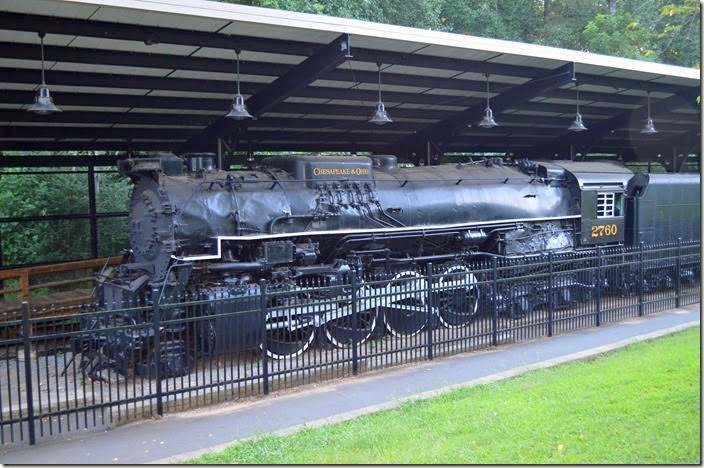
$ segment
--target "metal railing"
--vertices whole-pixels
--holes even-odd
[[[555,253],[507,259],[488,255],[477,261],[419,265],[402,263],[393,270],[350,272],[341,282],[318,277],[283,286],[263,280],[254,285],[201,291],[196,295],[159,300],[159,290],[141,304],[112,304],[111,310],[88,303],[67,313],[60,306],[38,311],[23,302],[21,311],[0,324],[0,444],[34,441],[64,432],[103,427],[137,419],[280,390],[304,384],[364,373],[402,364],[569,332],[699,302],[700,244],[679,242],[666,245],[600,248],[589,252]]]
[[[109,257],[58,263],[0,270],[0,281],[14,280],[18,283],[16,287],[0,288],[0,300],[7,294],[18,293],[21,301],[30,302],[30,291],[42,288],[49,289],[59,287],[80,285],[93,282],[93,274],[95,270],[119,264],[122,260],[122,256]],[[51,275],[59,275],[72,272],[80,272],[90,270],[83,276],[73,278],[39,282],[32,285],[31,280],[37,277],[45,277]],[[84,300],[89,299],[87,296]],[[84,276],[89,274],[92,276]]]

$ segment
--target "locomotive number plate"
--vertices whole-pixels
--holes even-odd
[[[619,230],[617,224],[602,224],[596,225],[591,226],[591,236],[592,238],[617,236]]]
[[[623,217],[616,217],[609,219],[583,219],[581,227],[581,244],[585,245],[606,244],[624,241],[625,227],[625,221]]]

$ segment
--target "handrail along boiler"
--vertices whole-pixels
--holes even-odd
[[[267,352],[274,358],[299,354],[311,343],[317,330],[335,345],[344,346],[354,337],[360,343],[381,327],[396,335],[416,334],[428,322],[423,264],[431,261],[440,268],[437,280],[463,298],[436,299],[434,308],[443,326],[464,326],[480,314],[482,297],[469,261],[487,255],[507,257],[588,249],[603,245],[699,238],[699,220],[692,217],[694,205],[698,208],[699,176],[635,174],[618,162],[528,161],[505,163],[499,158],[461,164],[420,167],[400,167],[394,155],[338,156],[312,155],[265,158],[256,169],[232,171],[215,170],[210,154],[191,154],[182,159],[172,155],[122,160],[117,166],[134,181],[129,226],[131,249],[123,264],[101,277],[99,287],[103,308],[108,310],[149,298],[153,289],[159,292],[156,301],[189,293],[203,299],[259,296],[259,280],[267,279],[272,290],[292,290],[300,280],[313,278],[323,285],[346,285],[351,270],[379,273],[387,282],[374,286],[362,285],[358,295],[358,317],[352,322],[349,287],[327,289],[326,307],[304,307],[307,296],[267,314]],[[208,352],[218,352],[233,342],[227,335],[237,333],[243,346],[258,346],[259,321],[240,321],[235,325],[217,316],[231,311],[223,305],[209,310],[214,323],[208,337]],[[539,302],[537,296],[504,298],[502,312],[514,315],[525,314]],[[679,200],[671,201],[666,217],[660,202],[674,179],[679,182]],[[560,283],[567,299],[584,281],[576,277]],[[389,293],[380,299],[378,287]]]

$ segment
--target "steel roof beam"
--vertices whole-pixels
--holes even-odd
[[[506,114],[501,116],[501,123],[500,127],[490,130],[492,132],[495,130],[502,131],[502,129],[509,128],[513,131],[527,130],[531,131],[541,127],[547,131],[559,131],[561,135],[563,131],[572,121],[574,116],[550,117],[530,117],[523,115]],[[670,123],[658,122],[657,128],[666,131],[684,131],[683,126],[687,127],[698,126],[699,122],[695,120],[688,121],[680,120],[675,123]],[[487,130],[477,127],[472,127],[467,129],[461,134],[470,134]],[[619,130],[637,129],[634,125],[629,125]],[[638,125],[637,130],[641,129],[643,125]]]
[[[4,12],[0,17],[0,29],[27,31],[101,38],[125,40],[189,46],[218,48],[232,50],[236,48],[264,52],[278,51],[277,53],[309,56],[325,45],[293,41],[242,36],[231,36],[214,32],[198,31],[123,23],[17,13]]]
[[[20,110],[0,109],[0,122],[25,123],[65,123],[78,124],[83,123],[121,125],[157,125],[165,127],[186,125],[204,127],[213,121],[213,115],[191,114],[186,118],[180,114],[168,114],[125,112],[68,111],[49,115],[40,115]]]
[[[124,66],[136,68],[161,68],[165,70],[177,69],[208,72],[233,73],[232,63],[226,60],[207,57],[177,55],[173,54],[144,53],[106,49],[86,48],[81,48],[69,46],[44,45],[46,60],[61,62],[91,64],[111,66]],[[0,57],[12,59],[38,61],[37,46],[33,44],[6,42],[0,42]],[[264,62],[248,61],[241,60],[241,72],[246,73],[267,76],[279,76],[290,69],[290,65]]]
[[[82,142],[28,141],[0,141],[0,151],[45,151],[49,152],[70,151],[81,151],[85,150],[100,151],[171,151],[177,144],[158,142],[133,142],[128,145],[127,141],[97,142]],[[39,167],[54,167],[50,165],[46,166],[36,166]],[[3,156],[2,158],[11,156]]]
[[[193,114],[185,118],[179,114],[165,114],[128,112],[64,112],[48,116],[43,116],[21,110],[0,110],[0,122],[10,122],[14,125],[23,125],[49,122],[53,123],[88,124],[96,124],[117,125],[152,126],[156,129],[184,126],[204,127],[212,122],[213,116]],[[250,124],[249,129],[264,128],[299,129],[346,129],[367,127],[367,117],[364,113],[359,119],[310,118],[298,119],[263,116]],[[571,122],[570,116],[556,117],[532,117],[528,119],[523,115],[508,114],[501,117],[501,126],[498,130],[509,129],[513,132],[519,132],[524,129],[534,129],[544,125],[545,131],[562,130]],[[662,122],[664,116],[659,116],[657,126],[659,130],[670,131],[683,131],[687,128],[700,125],[698,120],[681,120],[671,123]],[[428,124],[401,120],[388,127],[389,130],[400,131],[419,131]],[[475,127],[466,130],[463,134],[470,134],[482,130]],[[636,131],[641,127],[630,126]]]
[[[0,16],[0,29],[31,31],[101,38],[128,40],[143,42],[147,40],[157,43],[215,48],[231,50],[238,48],[244,50],[288,55],[309,56],[324,48],[325,44],[309,43],[298,41],[220,34],[215,32],[187,31],[180,29],[109,22],[3,12]],[[532,78],[542,75],[543,70],[532,67],[418,54],[412,54],[355,47],[355,60],[374,63],[381,61],[386,64],[406,65],[416,67],[485,73]],[[630,79],[577,73],[580,83],[610,86],[620,89],[643,89],[643,82]],[[155,61],[149,66],[149,54],[131,53],[132,66],[159,67],[158,63],[168,54],[154,54]],[[664,84],[649,83],[653,89],[674,93],[687,88]],[[185,64],[189,60],[205,62],[218,60],[173,56]],[[105,50],[105,57],[116,57],[119,53]],[[102,63],[97,59],[89,63]],[[144,55],[143,59],[136,59],[140,55]],[[48,57],[51,49],[47,46]]]
[[[59,106],[116,107],[187,110],[208,110],[225,112],[232,100],[227,99],[121,94],[77,93],[51,90],[54,100]],[[484,100],[480,98],[466,98],[454,96],[443,96],[448,101],[438,101],[438,95],[385,92],[384,99],[387,103],[387,111],[393,109],[392,116],[423,119],[443,119],[458,112],[448,110],[399,108],[388,103],[394,102],[414,104],[443,105],[460,108],[470,106],[483,105]],[[373,110],[367,105],[317,104],[281,102],[269,112],[298,114],[367,115]],[[300,97],[374,102],[378,98],[375,91],[356,91],[350,96],[345,89],[309,87],[294,95]],[[506,103],[506,109],[564,114],[574,113],[574,106],[570,104],[557,104],[538,102],[525,102],[519,106],[514,102]],[[34,92],[30,91],[8,90],[0,94],[0,102],[8,104],[27,104],[34,100]],[[621,109],[599,106],[585,101],[582,105],[584,115],[612,116]],[[492,99],[492,108],[495,107]]]
[[[127,140],[144,139],[182,141],[199,132],[199,129],[161,127],[157,128],[129,127],[53,127],[28,126],[21,125],[0,126],[0,139],[14,138],[19,139],[52,139],[59,141],[66,139],[118,139]],[[406,126],[403,130],[396,128],[390,133],[386,129],[370,128],[366,122],[346,121],[343,126],[327,128],[331,131],[313,131],[320,126],[311,126],[304,128],[251,129],[245,134],[231,138],[238,141],[255,140],[270,140],[274,141],[285,140],[341,140],[366,138],[372,141],[396,141],[401,134],[411,135],[414,127]],[[525,140],[526,128],[507,124],[498,132],[481,130],[461,134],[454,137],[453,141],[469,143],[495,137],[516,140]],[[628,139],[655,142],[673,135],[684,135],[684,131],[671,131],[677,127],[660,128],[660,134],[653,136],[642,136],[638,130],[620,130],[612,134],[615,139]],[[538,139],[542,141],[559,137],[564,127],[543,128]]]
[[[67,127],[5,126],[0,126],[0,140],[10,138],[37,138],[41,139],[50,138],[60,141],[66,139],[122,139],[167,140],[182,141],[188,139],[189,135],[197,134],[198,130],[181,129],[124,128]],[[252,131],[241,137],[242,141],[248,139],[257,140],[334,140],[343,141],[349,138],[366,138],[372,141],[391,141],[390,136],[397,136],[396,132],[392,134],[375,132],[368,128],[358,128],[332,132],[319,132],[302,130],[280,130],[270,131],[262,130]]]
[[[149,54],[108,50],[45,45],[45,55],[53,61],[62,62],[136,67],[155,68],[224,73],[232,73],[231,63],[220,59],[192,56],[181,56],[169,54]],[[384,84],[459,90],[483,90],[483,82],[467,80],[384,72]],[[246,75],[271,76],[277,77],[285,73],[290,69],[290,65],[240,60],[241,72]],[[345,82],[354,82],[377,83],[377,73],[355,69],[354,76],[349,70],[337,69],[321,75],[322,79]],[[35,45],[0,42],[0,56],[5,58],[36,61],[38,57]]]
[[[158,129],[137,127],[129,128],[95,127],[55,127],[21,126],[14,125],[10,126],[0,126],[0,139],[7,138],[51,138],[59,140],[77,138],[95,139],[108,138],[132,139],[130,138],[151,139],[184,140],[189,136],[199,131],[198,129],[174,129],[162,128]]]
[[[136,77],[130,75],[101,73],[60,71],[48,70],[46,74],[48,82],[54,85],[83,86],[113,88],[198,92],[232,93],[232,81],[220,80],[161,77],[148,76]],[[388,74],[384,74],[384,83],[388,85],[395,84],[420,87],[428,89],[446,89],[478,92],[485,90],[485,82],[442,78],[440,79],[408,75],[394,74],[395,78],[394,83],[390,82]],[[374,97],[375,91],[354,90],[342,88],[316,86],[300,90],[297,95],[305,97],[321,97],[368,100]],[[637,96],[589,92],[581,92],[580,97],[585,101],[595,101],[631,105],[640,104],[641,98]],[[37,79],[38,71],[13,68],[0,68],[0,81],[14,83],[32,83]],[[423,95],[416,92],[397,92],[389,93],[396,101],[411,102]],[[242,88],[248,94],[255,94],[267,85],[241,80]],[[573,90],[563,89],[556,89],[551,92],[550,97],[568,99],[574,99],[575,95]],[[467,98],[437,94],[425,94],[433,97],[440,102],[447,100],[458,101],[458,105],[467,105],[460,100]],[[500,94],[514,88],[515,85],[498,84],[492,92]],[[355,76],[359,81],[376,83],[378,78],[376,73],[372,73],[363,80],[356,71]],[[431,97],[423,97],[421,101],[430,101]]]
[[[620,113],[608,119],[591,123],[587,122],[588,130],[581,132],[565,132],[559,137],[548,143],[541,143],[534,146],[525,152],[526,157],[547,152],[565,150],[571,145],[577,145],[583,148],[589,147],[614,131],[627,126],[638,127],[644,123],[647,116],[646,108],[643,106],[638,109]],[[684,107],[689,107],[696,103],[696,94],[692,93],[686,99],[676,94],[651,106],[651,116],[654,116],[657,128],[657,117],[671,113],[673,110]],[[637,121],[640,125],[632,124]]]
[[[0,17],[0,29],[53,33],[91,37],[127,40],[142,42],[149,40],[155,43],[217,48],[232,50],[236,48],[252,51],[291,55],[311,56],[326,45],[297,41],[233,35],[159,27],[37,15],[4,12]],[[355,48],[355,60],[365,61],[375,63],[380,60],[386,63],[393,63],[406,65],[469,71],[476,71],[477,64],[484,64],[491,73],[502,74],[513,76],[532,76],[541,72],[529,67],[438,57],[408,54]]]
[[[658,142],[647,144],[634,145],[634,152],[630,156],[629,160],[633,161],[654,162],[658,162],[662,164],[668,172],[679,172],[687,159],[688,154],[693,154],[701,155],[701,134],[699,129],[694,129],[681,135],[664,139]]]
[[[45,55],[53,61],[64,62],[136,67],[156,68],[225,73],[232,73],[232,63],[219,59],[191,56],[182,56],[170,54],[151,54],[110,50],[55,46],[45,46]],[[481,81],[384,72],[384,84],[456,90],[484,91],[484,83]],[[279,77],[290,69],[290,65],[251,61],[241,61],[242,74]],[[643,89],[644,85],[640,81],[581,74],[576,74],[580,83],[614,87],[618,89]],[[323,74],[320,78],[333,81],[375,83],[378,75],[374,72],[357,70],[352,73],[348,70],[336,69]],[[0,57],[25,60],[37,60],[36,45],[0,42]],[[680,93],[689,88],[662,83],[648,83],[648,89],[669,93]],[[134,82],[128,87],[135,87],[136,80],[130,75],[119,75],[76,73],[76,75],[88,75],[100,86],[99,77],[133,78]],[[483,72],[487,67],[487,62],[479,62],[472,71]],[[605,99],[611,95],[618,103],[619,95],[606,93],[593,93]],[[497,84],[494,92],[500,92],[514,85]],[[67,77],[70,72],[52,72]],[[148,80],[157,80],[161,78],[144,76]],[[207,86],[207,80],[193,80],[202,81],[201,86]],[[425,62],[413,66],[429,65]],[[146,81],[138,87],[147,86]],[[81,82],[86,79],[77,77]],[[585,100],[590,98],[585,93]],[[358,54],[355,49],[355,60]],[[37,73],[34,69],[29,73]]]
[[[82,150],[138,151],[172,151],[177,144],[158,142],[133,142],[128,146],[126,142],[58,142],[26,141],[0,142],[0,151],[59,151]],[[281,143],[275,142],[253,142],[251,146],[253,151],[353,151],[389,151],[393,152],[395,147],[392,142],[367,142],[363,140],[345,142],[335,141],[309,142],[301,142]],[[448,151],[475,152],[500,152],[508,150],[515,153],[526,144],[524,140],[513,142],[508,142],[504,139],[499,141],[489,142],[474,142],[470,144],[451,142],[448,146]],[[604,144],[594,148],[592,152],[614,153],[631,146],[626,141]],[[42,162],[33,167],[53,167],[53,165]],[[41,157],[34,155],[34,160]],[[7,167],[20,167],[12,165]],[[0,156],[0,161],[5,158]]]
[[[520,108],[522,104],[550,90],[569,82],[574,77],[574,63],[569,63],[521,85],[512,88],[508,91],[493,98],[491,104],[495,113],[499,113],[504,110]],[[411,151],[424,145],[427,140],[442,142],[449,140],[464,129],[468,123],[480,116],[484,101],[463,111],[455,113],[448,118],[436,123],[417,133],[407,140],[402,141],[402,145]]]
[[[273,82],[265,86],[246,100],[246,104],[250,112],[255,118],[301,90],[314,81],[322,74],[333,69],[351,57],[350,52],[350,38],[348,33],[342,35],[291,69]],[[189,139],[180,150],[189,151],[213,144],[217,138],[230,135],[246,122],[235,121],[222,116],[220,119],[197,135]]]
[[[127,142],[54,142],[34,141],[8,142],[0,141],[0,151],[80,151],[84,150],[103,151],[128,151]],[[387,142],[372,143],[361,140],[354,142],[344,142],[334,141],[307,143],[276,143],[262,142],[253,143],[252,147],[253,151],[307,151],[311,152],[320,150],[333,151],[350,151],[354,148],[358,151],[377,151],[381,148],[390,148],[391,144]],[[179,143],[167,144],[159,142],[133,142],[128,146],[131,151],[175,151]],[[50,165],[42,167],[54,167]]]
[[[0,131],[0,141],[16,140],[46,139],[58,142],[77,139],[95,140],[154,141],[175,142],[183,141],[198,130],[158,128],[158,129],[136,127],[132,128],[59,127],[11,126],[1,126]],[[232,141],[340,141],[363,140],[377,142],[392,142],[399,136],[399,132],[389,133],[367,128],[359,127],[325,132],[301,130],[253,130],[241,135],[232,137]],[[457,136],[452,141],[467,144],[484,141],[526,140],[519,132],[509,133],[502,134],[466,135]],[[668,135],[663,133],[655,138],[638,138],[643,140],[656,141]],[[546,132],[541,136],[541,140],[550,139],[557,135]],[[615,139],[625,139],[629,138],[627,133],[620,132]]]
[[[168,128],[174,126],[194,126],[205,127],[213,122],[213,116],[196,114],[190,115],[186,118],[179,114],[172,114],[108,112],[65,112],[48,116],[39,115],[20,110],[0,110],[0,122],[11,122],[18,125],[33,123],[52,123],[130,125],[148,125],[160,128]],[[334,119],[333,117],[325,119],[312,118],[298,119],[293,119],[265,116],[250,124],[250,128],[265,127],[309,129],[322,129],[332,127],[350,128],[356,125],[367,125],[367,118],[365,114],[362,119]],[[394,123],[393,130],[400,130],[415,131],[425,125],[424,123],[399,121]]]
[[[88,166],[115,166],[118,159],[123,158],[119,156],[59,156],[55,155],[51,156],[41,156],[32,155],[28,156],[0,156],[0,168],[21,167],[65,167]]]

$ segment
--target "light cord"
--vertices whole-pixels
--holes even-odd
[[[236,52],[236,60],[237,80],[237,95],[240,95],[240,77],[239,58],[240,52],[238,49]]]
[[[489,93],[489,74],[486,74],[486,94],[487,104],[486,108],[488,109],[490,108]]]
[[[41,46],[40,44],[41,54],[41,69],[42,85],[45,85],[45,73],[44,58],[43,41],[44,33],[40,33],[39,36],[40,36],[40,40]]]
[[[380,103],[381,101],[381,74],[380,76],[381,68],[381,63],[377,63],[378,69],[378,99]]]

